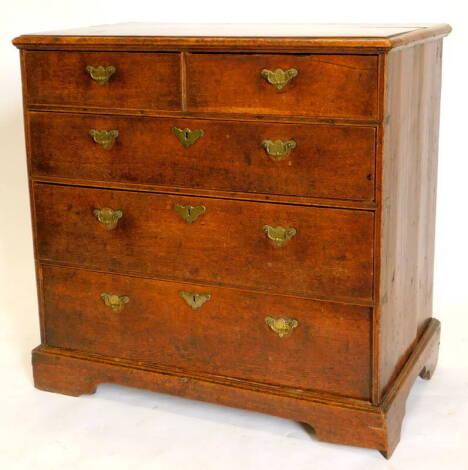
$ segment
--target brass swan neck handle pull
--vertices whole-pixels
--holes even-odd
[[[208,301],[212,298],[210,294],[184,291],[180,291],[179,294],[182,299],[184,299],[187,304],[194,310],[198,309],[204,305]]]
[[[281,161],[288,153],[296,147],[296,142],[294,139],[286,140],[287,141],[277,140],[274,141],[267,139],[262,141],[262,145],[268,155],[277,161]]]
[[[116,72],[116,67],[111,65],[109,66],[103,66],[101,65],[97,66],[87,65],[85,70],[89,73],[90,77],[100,85],[107,84],[112,75]]]
[[[105,293],[101,293],[101,297],[104,302],[106,306],[110,307],[113,311],[118,312],[122,310],[123,306],[129,302],[129,297],[125,295],[120,295]]]
[[[118,221],[122,218],[123,214],[123,210],[114,210],[110,208],[104,208],[100,209],[94,209],[93,213],[97,219],[106,229],[110,230],[114,229],[117,225]]]
[[[89,129],[89,135],[93,138],[94,142],[100,145],[105,149],[109,149],[113,146],[116,139],[119,135],[119,130],[105,130]]]
[[[278,91],[283,89],[292,79],[298,75],[298,69],[292,68],[285,70],[279,68],[273,71],[264,68],[261,72],[261,76],[269,83],[275,87]]]
[[[174,207],[174,211],[179,214],[184,221],[190,224],[196,221],[200,216],[206,212],[206,207],[202,205],[198,206],[185,205],[176,204]]]
[[[295,228],[292,227],[286,228],[279,226],[275,227],[268,225],[264,225],[263,229],[269,239],[273,241],[277,246],[281,247],[283,246],[296,235],[297,232]]]
[[[183,146],[187,148],[194,144],[198,139],[204,135],[204,131],[201,129],[190,130],[189,128],[183,128],[174,127],[170,130],[176,137]]]
[[[265,319],[266,324],[270,327],[270,329],[274,332],[281,338],[289,335],[293,330],[295,328],[299,326],[299,322],[293,318],[280,317],[276,318],[269,316],[268,315]]]

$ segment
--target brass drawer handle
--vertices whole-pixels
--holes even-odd
[[[208,301],[212,298],[210,294],[203,294],[194,292],[180,291],[179,294],[192,309],[194,310],[198,309],[204,305]]]
[[[266,324],[270,327],[272,331],[276,333],[281,338],[287,336],[291,333],[293,329],[299,326],[299,322],[293,318],[289,318],[281,317],[275,318],[268,315],[265,319]]]
[[[292,139],[284,141],[280,140],[274,140],[276,141],[266,139],[262,141],[262,147],[266,150],[267,154],[273,158],[274,160],[279,161],[283,159],[288,153],[296,147],[296,140]]]
[[[119,135],[119,130],[103,130],[91,129],[88,134],[93,138],[94,142],[100,145],[105,149],[110,149],[113,145],[116,139]]]
[[[261,72],[261,76],[269,83],[274,86],[277,90],[281,90],[288,84],[290,80],[298,75],[298,70],[294,68],[289,69],[285,70],[279,68],[274,71],[269,70],[264,68]]]
[[[120,210],[114,210],[110,208],[103,208],[101,209],[94,209],[93,213],[96,217],[99,222],[104,225],[106,229],[111,230],[116,227],[119,220],[123,216],[123,212]]]
[[[198,218],[200,216],[206,212],[206,207],[202,205],[198,206],[184,205],[175,204],[174,207],[174,211],[179,214],[184,221],[190,224],[196,221]]]
[[[295,236],[297,232],[295,228],[292,227],[288,228],[280,227],[282,226],[274,227],[266,224],[263,228],[264,232],[267,234],[268,238],[274,242],[277,246],[281,247],[284,245]]]
[[[189,128],[180,129],[182,128],[173,127],[171,130],[172,132],[183,146],[187,148],[194,144],[198,139],[204,135],[204,131],[201,129],[190,130]]]
[[[110,307],[113,311],[118,312],[120,312],[125,304],[127,304],[130,300],[128,296],[124,295],[119,296],[114,294],[102,293],[101,296],[106,306]]]
[[[94,66],[88,65],[85,70],[89,73],[90,77],[100,85],[103,85],[107,83],[112,75],[116,72],[116,66]]]

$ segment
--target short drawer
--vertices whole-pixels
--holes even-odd
[[[195,188],[251,193],[358,200],[373,200],[374,194],[375,128],[360,126],[308,125],[179,119],[169,118],[101,116],[62,113],[30,112],[29,117],[33,176],[55,176],[75,179]]]
[[[188,89],[188,109],[192,111],[277,115],[303,115],[359,119],[378,119],[378,57],[373,55],[333,55],[315,54],[311,55],[239,54],[188,54],[187,59]]]
[[[180,62],[179,55],[175,53],[76,52],[38,51],[26,51],[25,56],[27,95],[27,104],[80,106],[131,109],[180,110]]]
[[[189,197],[126,191],[118,191],[37,184],[34,188],[35,211],[37,224],[37,249],[41,259],[120,273],[131,273],[160,278],[203,282],[285,293],[296,293],[307,296],[371,299],[373,272],[373,212],[248,202],[210,198]]]
[[[60,267],[43,266],[43,278],[46,343],[51,346],[70,349],[117,358],[181,368],[199,373],[208,373],[309,390],[314,390],[364,399],[369,398],[370,380],[370,312],[369,308],[208,286],[182,284],[91,272]],[[195,297],[196,303],[186,301]]]

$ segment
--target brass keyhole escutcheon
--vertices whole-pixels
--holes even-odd
[[[199,206],[183,205],[176,204],[174,207],[174,211],[178,213],[182,218],[186,222],[190,224],[196,221],[198,218],[200,216],[206,212],[206,207],[201,205]]]
[[[94,209],[93,212],[97,219],[106,229],[110,230],[114,229],[117,225],[118,221],[123,217],[123,211],[119,210],[114,210],[110,208],[103,208],[101,209]]]
[[[268,225],[264,225],[263,229],[269,239],[273,241],[277,246],[281,247],[283,246],[296,235],[297,232],[295,228],[291,227],[286,228],[279,226],[275,227]]]
[[[279,68],[273,71],[264,68],[261,72],[261,76],[269,83],[275,87],[278,91],[282,90],[292,79],[298,75],[298,69],[293,68],[286,70]]]
[[[296,147],[296,142],[294,139],[286,140],[287,141],[277,140],[274,141],[267,139],[262,141],[262,145],[268,155],[277,161],[281,161],[288,153]]]
[[[111,65],[112,66],[104,66],[100,65],[98,66],[94,66],[88,65],[85,70],[89,73],[90,77],[100,85],[103,85],[107,83],[112,75],[116,72],[116,67]]]
[[[110,307],[113,311],[118,312],[122,310],[123,306],[129,302],[129,297],[125,295],[120,295],[113,294],[103,293],[102,292],[101,297],[104,302],[106,306]]]
[[[272,331],[276,333],[280,338],[287,336],[291,333],[293,329],[299,326],[299,322],[295,319],[291,318],[280,317],[276,318],[269,316],[268,315],[265,319],[266,324],[270,327]]]
[[[180,129],[182,128],[173,127],[171,130],[172,132],[183,146],[187,148],[194,144],[198,139],[204,135],[204,131],[201,129],[190,130],[189,128]]]
[[[206,294],[198,293],[194,292],[180,291],[179,294],[192,309],[195,310],[201,308],[205,303],[211,299],[211,294]]]
[[[94,142],[100,145],[105,149],[109,149],[113,146],[115,141],[119,134],[119,130],[102,130],[93,129],[89,130],[89,135],[93,138]]]

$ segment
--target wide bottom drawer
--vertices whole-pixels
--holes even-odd
[[[368,400],[370,386],[371,308],[278,295],[255,293],[243,290],[153,280],[47,265],[42,265],[46,345],[106,356],[182,368],[187,370],[335,394]]]

